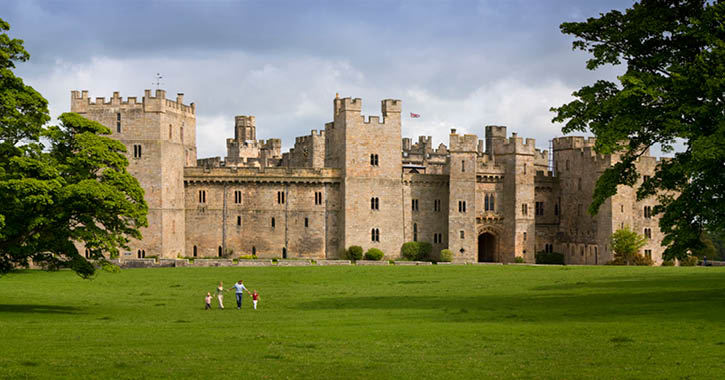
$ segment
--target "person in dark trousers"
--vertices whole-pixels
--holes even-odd
[[[228,290],[235,289],[236,302],[237,302],[238,309],[241,309],[243,292],[246,291],[248,295],[250,293],[244,285],[242,280],[239,280],[233,287]]]

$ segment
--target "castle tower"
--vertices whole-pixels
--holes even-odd
[[[373,247],[381,249],[387,257],[398,257],[404,236],[401,220],[402,202],[401,198],[402,190],[401,175],[402,171],[401,130],[401,100],[385,99],[381,102],[382,118],[375,116],[365,117],[361,115],[362,99],[342,98],[336,97],[334,101],[334,122],[326,124],[325,137],[326,141],[325,166],[342,169],[342,201],[345,206],[340,223],[342,234],[341,238],[342,246],[346,248],[352,245],[358,245],[366,249]]]
[[[476,177],[477,149],[478,139],[476,135],[458,135],[453,128],[449,137],[449,147],[450,156],[447,164],[449,173],[449,203],[448,226],[448,247],[453,254],[454,260],[459,262],[468,261],[477,261],[478,253],[476,223]]]
[[[244,142],[245,141],[256,141],[256,133],[255,116],[246,116],[242,115],[240,116],[235,116],[235,140]]]
[[[493,142],[497,162],[505,166],[503,206],[505,232],[501,238],[500,253],[507,256],[501,256],[499,260],[505,262],[511,262],[517,257],[521,257],[527,262],[535,262],[536,235],[535,222],[535,167],[534,163],[536,152],[534,139],[527,138],[525,142],[513,132],[511,136],[499,146],[495,136]]]
[[[149,226],[142,230],[143,240],[130,242],[131,255],[139,255],[142,251],[145,256],[174,257],[184,254],[185,231],[184,192],[183,175],[185,166],[195,166],[196,160],[195,127],[196,129],[195,104],[183,105],[183,94],[178,94],[176,100],[166,99],[166,92],[158,89],[153,97],[150,90],[146,90],[140,103],[134,96],[123,100],[116,91],[108,102],[103,98],[96,98],[95,102],[91,101],[87,91],[71,91],[71,110],[87,118],[101,123],[112,131],[111,137],[119,140],[126,146],[129,163],[128,171],[138,179],[145,192],[145,198],[149,208],[148,218]]]

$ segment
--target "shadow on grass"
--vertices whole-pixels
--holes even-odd
[[[725,322],[725,284],[722,275],[701,277],[685,276],[669,279],[658,277],[651,279],[629,278],[612,281],[591,280],[535,287],[523,292],[513,292],[509,294],[479,294],[449,296],[432,294],[428,296],[406,296],[402,295],[331,297],[298,304],[298,309],[400,311],[411,310],[432,311],[428,313],[416,313],[416,318],[431,318],[439,321],[460,322],[496,322],[603,321],[643,319],[665,319],[669,321],[684,321],[697,320],[719,323]]]
[[[18,304],[4,305],[0,304],[0,313],[17,313],[40,314],[81,314],[81,309],[76,307],[53,305],[31,304]]]

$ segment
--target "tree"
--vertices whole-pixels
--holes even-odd
[[[94,265],[78,252],[75,242],[85,246],[89,257],[102,265],[108,264],[103,254],[115,256],[121,247],[127,248],[129,238],[141,239],[140,228],[147,225],[147,206],[144,200],[144,193],[137,180],[127,172],[128,161],[124,155],[125,146],[118,141],[105,136],[111,132],[102,125],[72,113],[65,113],[59,117],[61,123],[57,126],[46,127],[45,123],[49,120],[47,102],[41,95],[13,74],[14,61],[26,61],[29,57],[20,40],[10,38],[3,32],[0,36],[0,155],[0,274],[6,273],[19,266],[27,266],[30,260],[51,269],[67,267],[86,278],[96,273]],[[0,19],[0,30],[9,31],[9,25]]]
[[[685,149],[657,166],[654,176],[644,180],[637,190],[637,198],[657,197],[658,205],[653,208],[653,214],[661,214],[660,227],[664,235],[665,258],[685,258],[689,250],[695,250],[703,246],[700,237],[703,230],[718,233],[725,231],[725,100],[725,2],[698,0],[642,0],[623,13],[615,10],[583,22],[568,22],[561,24],[561,32],[575,36],[572,48],[586,51],[592,54],[586,65],[590,71],[605,65],[626,65],[626,72],[618,78],[618,84],[602,79],[573,93],[575,100],[552,110],[555,114],[554,122],[566,122],[562,132],[591,131],[596,137],[595,150],[600,153],[616,155],[620,160],[605,171],[598,180],[589,213],[594,215],[605,201],[617,192],[618,185],[633,186],[639,176],[635,168],[636,160],[652,146],[660,144],[664,152],[672,152],[675,142],[684,141]]]
[[[628,265],[637,264],[641,259],[638,251],[646,244],[647,240],[644,236],[640,235],[626,227],[614,232],[611,237],[611,245],[614,256],[614,261],[615,263]]]

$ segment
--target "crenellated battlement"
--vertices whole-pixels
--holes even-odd
[[[471,134],[459,135],[456,133],[456,129],[451,129],[451,132],[449,136],[450,144],[450,152],[477,152],[478,144],[478,136]]]
[[[558,137],[553,139],[553,147],[555,151],[558,150],[575,149],[587,147],[594,147],[596,140],[595,138],[586,138],[582,136],[566,136],[564,137]]]
[[[166,91],[158,89],[155,93],[155,97],[151,95],[151,90],[147,89],[140,103],[138,102],[137,97],[129,97],[124,100],[118,91],[114,92],[111,98],[107,102],[105,97],[96,97],[94,102],[88,95],[88,91],[84,90],[80,91],[76,90],[71,91],[71,112],[84,113],[91,112],[95,110],[104,110],[110,107],[122,108],[142,108],[144,112],[176,112],[191,115],[195,115],[195,104],[191,103],[188,105],[183,104],[184,93],[178,93],[176,100],[166,99]]]
[[[536,151],[535,143],[535,139],[531,138],[526,138],[525,141],[515,133],[512,133],[510,138],[509,138],[499,145],[498,143],[495,150],[496,154],[529,154],[534,155]]]
[[[381,101],[381,109],[383,117],[388,117],[388,114],[393,113],[401,113],[402,109],[402,101],[397,99],[385,99]]]
[[[334,114],[336,115],[342,112],[347,112],[360,113],[362,109],[362,98],[353,98],[349,97],[343,98],[339,98],[339,94],[334,100]]]

